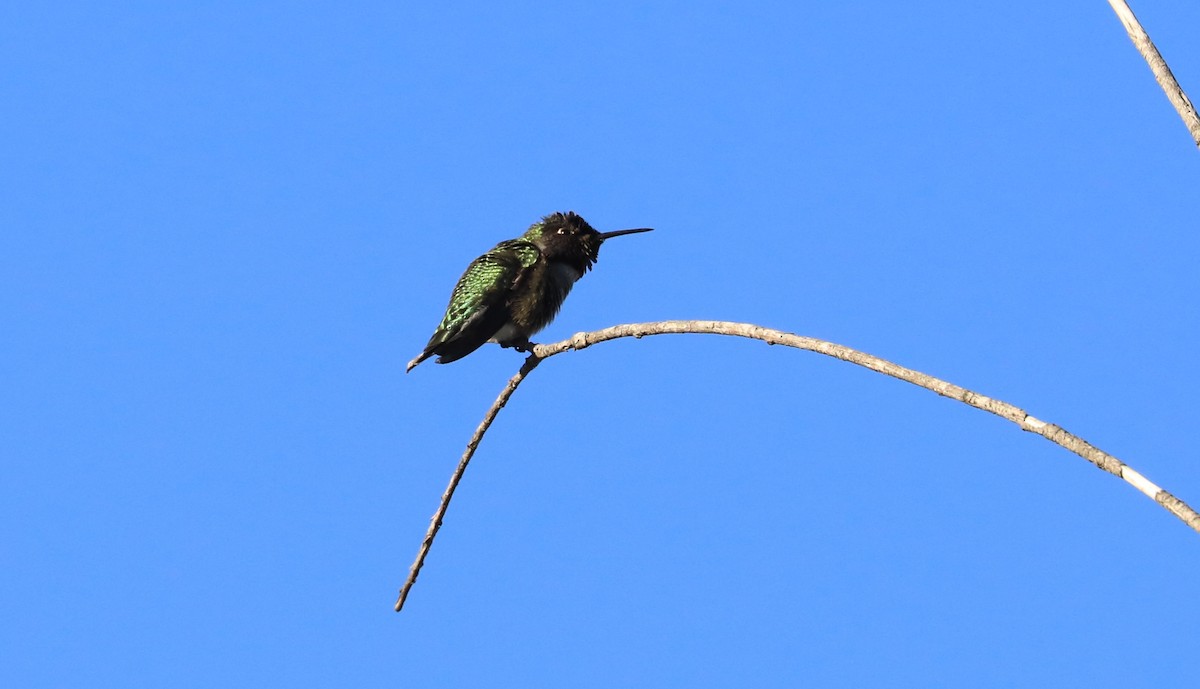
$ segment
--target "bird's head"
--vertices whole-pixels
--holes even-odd
[[[557,212],[546,216],[529,228],[524,235],[524,239],[534,243],[549,260],[567,263],[577,268],[581,274],[588,269],[598,260],[598,254],[601,244],[607,239],[618,236],[651,231],[652,227],[620,230],[602,233],[597,231],[580,216],[571,211],[565,213]]]

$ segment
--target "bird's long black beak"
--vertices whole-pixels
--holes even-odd
[[[630,234],[648,232],[653,230],[653,228],[638,228],[634,229],[627,229],[608,232],[599,234],[602,241],[613,237]]]

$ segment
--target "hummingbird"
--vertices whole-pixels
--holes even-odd
[[[488,341],[525,352],[533,346],[529,339],[553,320],[573,286],[597,261],[601,244],[612,237],[651,231],[649,227],[599,233],[574,211],[547,215],[533,225],[519,238],[502,242],[470,263],[454,288],[443,319],[421,353],[407,364],[406,372],[435,354],[440,365],[464,358]]]

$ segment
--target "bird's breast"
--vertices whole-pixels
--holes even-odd
[[[568,290],[578,280],[582,277],[582,272],[573,266],[565,263],[557,262],[552,262],[549,270],[551,280],[559,284],[561,288]]]
[[[530,276],[530,280],[509,303],[509,319],[491,339],[499,343],[522,342],[545,327],[559,311],[574,284],[584,273],[571,265],[559,262],[550,262]]]

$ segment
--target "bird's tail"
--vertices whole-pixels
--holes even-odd
[[[432,355],[432,352],[428,351],[424,351],[408,363],[406,367],[406,374],[419,364]]]

